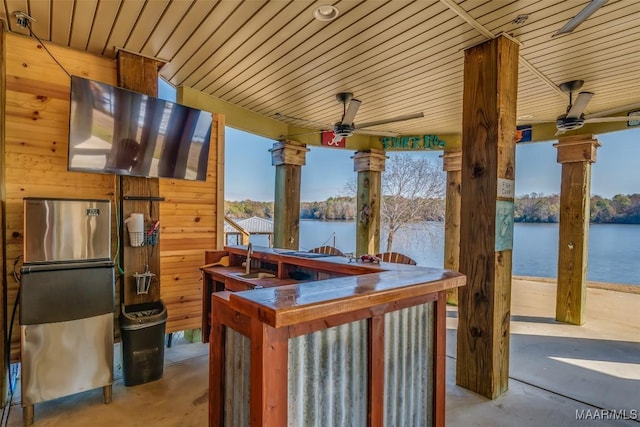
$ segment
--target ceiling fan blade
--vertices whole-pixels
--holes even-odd
[[[583,113],[587,105],[593,96],[594,94],[591,92],[580,92],[577,97],[571,108],[567,114],[566,118],[579,118]]]
[[[325,129],[332,129],[333,127],[334,126],[324,123],[318,122],[311,120],[295,117],[286,115],[276,112],[275,115],[277,119],[283,118],[286,119],[297,121],[306,122],[320,128]]]
[[[557,119],[521,119],[517,120],[517,121],[519,125],[542,124],[549,123],[556,123]]]
[[[605,4],[606,4],[608,0],[593,0],[574,17],[565,24],[562,28],[552,35],[552,37],[558,36],[564,34],[570,33],[578,26],[592,15],[596,11]]]
[[[595,117],[588,116],[590,117],[585,117],[585,123],[596,123],[619,122],[624,122],[629,121],[634,119],[632,117],[624,116]],[[552,123],[556,123],[558,119],[527,119],[525,120],[518,120],[519,125],[541,124]]]
[[[365,135],[381,136],[385,136],[394,137],[399,135],[400,134],[396,132],[382,131],[371,130],[361,129],[354,129],[354,133]]]
[[[634,117],[624,116],[618,116],[612,117],[614,116],[610,117],[599,117],[585,118],[585,123],[595,123],[618,122],[623,122],[630,121],[635,119]]]
[[[354,129],[359,129],[369,127],[390,123],[409,120],[424,117],[423,111],[418,113],[409,114],[381,120],[376,121],[361,123],[356,125]]]
[[[341,124],[347,126],[351,126],[361,103],[362,102],[356,99],[354,97],[350,102],[348,107],[343,117]]]

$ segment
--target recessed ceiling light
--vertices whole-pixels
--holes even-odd
[[[339,15],[339,10],[335,6],[329,5],[321,5],[316,8],[313,12],[314,18],[321,21],[330,21],[335,19]]]
[[[529,16],[528,14],[521,14],[519,15],[511,21],[511,23],[516,25],[520,25],[524,24],[527,20]]]

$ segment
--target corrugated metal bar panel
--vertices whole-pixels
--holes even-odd
[[[368,332],[367,321],[363,320],[335,327],[299,337],[289,340],[288,423],[289,427],[320,426],[333,427],[338,426],[363,427],[367,425],[367,376],[368,358],[367,352],[368,342]]]
[[[249,425],[250,407],[250,371],[251,351],[249,338],[227,327],[225,339],[225,365],[224,372],[225,378],[224,427],[245,427]]]
[[[434,323],[434,303],[429,303],[392,312],[385,314],[385,394],[384,398],[385,418],[385,426],[423,427],[433,425],[432,409],[433,401],[433,375],[434,335],[433,331]]]

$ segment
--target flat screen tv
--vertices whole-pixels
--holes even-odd
[[[183,179],[204,181],[206,177],[212,121],[211,113],[103,83],[72,75],[70,101],[68,170],[133,176]]]

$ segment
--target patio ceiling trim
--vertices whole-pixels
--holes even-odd
[[[446,6],[480,33],[489,39],[493,39],[497,36],[478,22],[454,2],[451,0],[439,0]],[[520,53],[519,57],[520,63],[528,69],[533,74],[540,79],[557,93],[562,96],[563,100],[566,99],[566,94],[552,81],[536,68],[525,58]],[[520,44],[522,43],[510,35],[504,34],[506,36]]]

